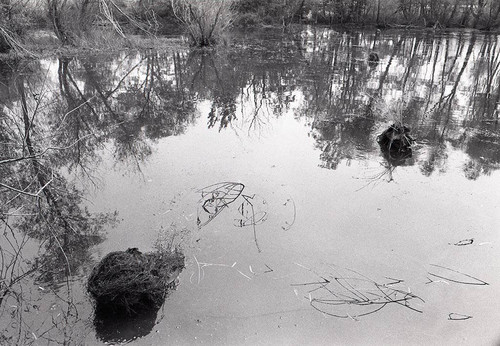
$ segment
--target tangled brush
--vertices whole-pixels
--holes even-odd
[[[388,127],[382,134],[377,137],[377,141],[383,149],[393,152],[401,152],[405,151],[410,150],[414,140],[409,133],[411,131],[408,127],[401,124],[395,123]]]
[[[173,252],[160,251],[142,254],[137,248],[130,248],[125,251],[121,251],[109,253],[93,270],[88,280],[87,289],[96,302],[96,310],[119,314],[134,315],[142,312],[159,309],[165,300],[168,290],[175,287],[175,280],[184,266],[184,256],[177,251]]]

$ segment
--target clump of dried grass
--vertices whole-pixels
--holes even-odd
[[[168,289],[175,287],[175,279],[184,267],[184,256],[179,252],[158,251],[149,253],[141,253],[136,247],[125,251],[113,252],[104,257],[100,263],[94,268],[88,280],[87,289],[96,302],[96,309],[102,312],[107,311],[111,313],[134,315],[142,312],[159,309],[165,300]]]
[[[385,120],[392,124],[378,136],[377,140],[382,149],[392,153],[409,152],[414,141],[410,134],[410,128],[404,124],[404,116],[408,103],[404,99],[396,100],[390,103],[385,102],[379,98],[374,104],[375,112],[381,116]]]
[[[381,119],[394,124],[399,127],[404,127],[403,121],[406,110],[409,102],[404,98],[387,101],[381,98],[376,98],[373,103],[374,113],[378,115]]]

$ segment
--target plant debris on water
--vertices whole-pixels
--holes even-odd
[[[395,164],[401,164],[405,160],[412,157],[412,146],[414,139],[410,135],[410,128],[400,123],[393,123],[377,137],[377,141],[379,144],[382,151],[388,160]]]
[[[352,276],[337,276],[333,274],[329,274],[324,276],[319,276],[319,280],[305,283],[292,284],[292,286],[299,286],[310,287],[305,298],[309,300],[311,306],[326,315],[339,318],[350,318],[355,319],[378,312],[389,305],[397,305],[419,313],[423,311],[411,305],[414,301],[424,302],[424,300],[411,292],[404,284],[404,280],[386,278],[384,282],[377,282],[363,275],[351,270]]]
[[[283,229],[281,230],[287,231],[293,226],[296,220],[296,207],[295,202],[290,196],[283,205],[285,207],[289,207],[287,206],[291,205],[293,209],[293,215],[290,221],[285,220],[281,227]]]
[[[238,211],[242,218],[235,219],[235,226],[239,227],[252,226],[258,225],[263,223],[267,218],[267,212],[263,210],[255,210],[257,202],[259,206],[266,205],[266,201],[256,195],[249,196],[242,194],[243,201],[238,208]]]
[[[434,264],[430,264],[435,268],[435,272],[428,272],[429,275],[438,278],[446,280],[452,282],[467,285],[490,285],[484,281],[472,276],[450,268]],[[435,282],[429,278],[429,283]]]
[[[458,246],[462,246],[471,245],[473,243],[474,239],[472,238],[468,239],[465,239],[453,244],[453,245]]]
[[[245,187],[242,183],[223,182],[208,186],[198,191],[201,193],[201,198],[198,204],[197,219],[198,228],[202,228],[209,223],[233,202],[241,196],[243,200],[239,206],[238,211],[241,217],[234,220],[234,226],[240,227],[253,226],[254,240],[258,252],[261,252],[257,239],[256,225],[260,225],[267,220],[267,211],[255,209],[257,203],[260,206],[266,206],[267,202],[262,198],[255,195],[247,195],[242,193]]]
[[[461,314],[457,313],[451,313],[448,315],[448,319],[451,320],[458,321],[463,320],[467,320],[472,318],[472,316],[468,315]]]
[[[238,209],[239,212],[243,218],[235,220],[238,227],[253,226],[254,238],[255,244],[258,252],[261,252],[257,239],[256,228],[255,226],[264,222],[267,218],[267,212],[261,211],[255,212],[254,203],[257,203],[255,195],[251,196],[247,195],[242,195],[244,200]],[[265,205],[266,201],[262,199],[261,204]]]
[[[93,270],[88,280],[88,291],[95,300],[96,304],[96,311],[106,313],[106,312],[129,315],[134,315],[146,311],[159,309],[164,302],[168,289],[175,287],[175,280],[180,272],[184,267],[184,256],[178,251],[172,252],[160,251],[148,253],[142,253],[136,248],[130,248],[125,251],[110,252]]]
[[[198,209],[197,222],[199,228],[203,227],[213,220],[221,212],[237,199],[241,194],[245,187],[242,183],[226,182],[218,183],[206,187],[198,191],[201,193],[201,198]]]

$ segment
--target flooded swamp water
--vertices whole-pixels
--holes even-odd
[[[340,32],[327,29],[307,28],[292,34],[269,31],[249,34],[235,33],[232,46],[216,51],[128,52],[117,55],[61,57],[1,66],[0,159],[2,228],[0,286],[0,344],[111,344],[127,342],[139,345],[193,344],[242,345],[366,345],[494,345],[500,343],[500,300],[500,131],[499,127],[500,77],[499,36],[473,32],[367,31]],[[185,266],[159,312],[104,326],[96,320],[86,284],[93,267],[109,252],[137,248],[146,252],[157,248],[177,249],[185,255]],[[397,121],[406,125],[414,142],[405,155],[381,149],[376,137]],[[369,52],[377,52],[379,60],[368,63]]]

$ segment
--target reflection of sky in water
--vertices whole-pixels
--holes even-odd
[[[118,58],[72,59],[63,74],[60,60],[41,61],[41,70],[47,72],[49,113],[40,114],[38,128],[50,128],[64,114],[65,128],[60,137],[39,136],[37,145],[67,146],[86,135],[89,139],[71,155],[51,156],[52,167],[78,186],[91,213],[119,211],[118,227],[106,227],[106,240],[88,249],[97,260],[109,252],[135,246],[147,252],[162,237],[182,247],[188,264],[180,277],[180,286],[170,296],[151,334],[134,342],[139,345],[208,343],[213,344],[492,344],[499,336],[495,323],[500,306],[493,298],[498,290],[499,203],[500,198],[499,141],[494,108],[481,112],[473,90],[486,91],[485,65],[478,66],[485,38],[479,34],[465,67],[471,35],[446,35],[435,38],[422,33],[408,34],[396,51],[401,34],[384,32],[375,47],[381,62],[371,70],[364,60],[373,47],[374,33],[341,34],[325,30],[302,32],[298,43],[280,33],[271,40],[248,39],[245,49],[204,55],[127,53]],[[242,201],[236,201],[203,228],[196,227],[200,188],[219,182],[243,182],[246,194],[261,202],[268,218],[254,230],[250,227],[235,227]],[[375,314],[364,316],[359,304],[331,304],[316,311],[310,303],[330,298],[345,299],[345,290],[334,297],[316,283],[330,281],[332,290],[338,290],[335,279],[352,280],[349,295],[365,296],[389,279],[405,280],[396,286],[421,298],[408,302],[414,310],[392,303]],[[382,156],[375,138],[392,122],[387,118],[389,106],[404,100],[399,109],[416,139],[412,157],[395,167]],[[76,339],[91,344],[97,341],[84,320],[93,313],[81,286],[89,267],[79,269],[74,289],[82,319],[75,322]],[[490,283],[480,287],[428,279],[432,274],[451,278],[451,273],[431,264],[449,267]],[[490,74],[490,98],[499,97],[498,72]],[[465,321],[448,321],[451,314],[473,316]],[[65,107],[71,97],[80,108],[69,113]],[[59,81],[76,81],[61,93]],[[455,90],[456,94],[448,105],[441,98]],[[469,246],[453,245],[467,239],[475,239]],[[284,50],[273,51],[279,41]],[[256,238],[263,252],[256,251]]]
[[[262,129],[248,135],[246,126],[219,132],[215,129],[207,131],[203,115],[183,136],[167,138],[161,141],[143,172],[147,183],[136,182],[136,188],[119,176],[120,172],[104,174],[106,188],[95,201],[97,209],[101,199],[111,193],[113,197],[105,199],[108,207],[120,209],[127,215],[118,232],[109,233],[109,240],[101,247],[110,250],[142,243],[146,246],[154,240],[156,233],[148,231],[167,224],[172,229],[187,227],[192,233],[193,247],[187,249],[189,264],[181,276],[181,285],[166,305],[167,313],[150,338],[140,339],[139,344],[172,342],[185,343],[193,339],[225,344],[259,343],[264,339],[273,344],[293,342],[325,344],[334,336],[339,343],[365,343],[369,340],[405,340],[407,344],[461,342],[465,333],[475,340],[487,342],[497,335],[488,326],[489,317],[499,308],[487,298],[499,282],[492,273],[495,249],[499,240],[496,230],[499,225],[494,205],[499,196],[489,188],[499,179],[499,174],[469,182],[460,171],[467,155],[448,146],[446,169],[429,179],[421,174],[417,166],[396,167],[393,182],[371,179],[385,169],[378,153],[363,153],[364,161],[351,160],[342,164],[334,171],[318,168],[319,150],[314,148],[314,139],[308,135],[306,120],[295,120],[292,110],[278,119],[271,117]],[[386,308],[377,315],[360,318],[360,322],[333,319],[309,310],[309,288],[295,285],[334,275],[348,276],[345,268],[357,271],[378,282],[384,282],[386,276],[406,281],[401,286],[426,301],[410,303],[422,313],[392,306]],[[234,228],[233,219],[237,217],[236,206],[228,209],[200,231],[196,231],[194,216],[197,196],[194,190],[215,182],[233,180],[244,182],[248,193],[256,193],[267,201],[269,219],[256,229],[262,253],[256,252],[250,228]],[[490,286],[473,288],[437,282],[427,284],[429,272],[445,275],[428,265],[435,263],[459,269],[489,282]],[[290,231],[282,232],[282,223],[292,215],[282,204],[291,196],[297,208],[297,218]],[[450,312],[472,315],[467,330],[458,329],[447,319]],[[460,248],[451,244],[473,237],[476,242],[468,247]],[[211,103],[202,101],[196,110],[202,115],[209,112]],[[328,313],[360,313],[355,307],[328,311]],[[401,319],[406,323],[400,328],[387,328]],[[268,265],[274,272],[266,273]],[[244,108],[252,114],[251,106]],[[126,185],[127,190],[117,188]]]

